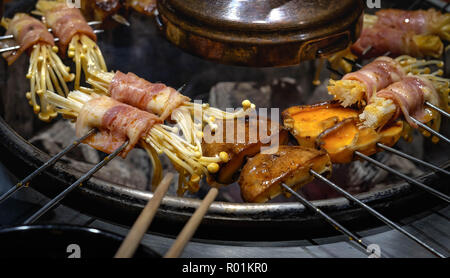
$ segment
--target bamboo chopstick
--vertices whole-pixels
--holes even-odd
[[[174,258],[178,257],[182,252],[189,241],[190,240],[200,224],[204,216],[208,210],[212,202],[214,201],[218,194],[218,188],[211,188],[207,195],[202,202],[195,212],[186,224],[169,250],[165,255],[164,258]]]
[[[132,227],[127,236],[123,242],[115,255],[115,258],[129,258],[133,256],[141,241],[144,235],[151,223],[163,198],[167,191],[173,178],[174,174],[169,172],[160,183],[155,192],[153,196],[148,202]]]

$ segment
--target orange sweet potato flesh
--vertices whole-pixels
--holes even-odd
[[[376,143],[381,143],[391,147],[400,139],[403,129],[403,121],[398,121],[396,122],[384,127],[381,131],[377,131],[373,128],[361,127],[357,119],[351,118],[343,121],[328,129],[318,136],[316,140],[317,145],[328,153],[333,163],[349,163],[354,160],[354,152],[358,151],[366,155],[370,156],[378,151]]]
[[[261,203],[271,199],[283,192],[281,185],[282,182],[296,190],[314,179],[310,172],[310,168],[321,174],[324,173],[331,173],[332,164],[329,157],[326,152],[314,149],[297,146],[280,146],[276,152],[272,154],[266,154],[262,153],[258,154],[249,160],[243,168],[239,179],[239,183],[241,190],[241,194],[244,201],[254,203]]]
[[[358,118],[358,111],[350,108],[344,108],[337,103],[325,102],[314,105],[296,106],[286,109],[282,114],[284,127],[287,128],[296,139],[301,146],[310,147],[316,147],[316,140],[319,135],[329,128],[346,119],[351,118]]]
[[[252,157],[261,152],[262,148],[266,147],[271,145],[272,140],[278,140],[278,145],[283,145],[287,144],[289,137],[289,132],[283,128],[278,123],[274,123],[276,128],[273,131],[271,127],[272,123],[269,119],[264,119],[260,118],[257,122],[258,129],[257,136],[251,138],[250,133],[253,128],[250,124],[248,120],[239,120],[237,119],[225,121],[218,121],[218,133],[215,133],[222,142],[205,142],[208,138],[209,131],[207,127],[205,130],[205,136],[202,142],[202,151],[204,156],[213,157],[217,155],[221,152],[226,152],[230,160],[226,163],[221,163],[219,172],[210,176],[207,182],[211,185],[223,185],[230,184],[236,181],[239,176],[239,172],[248,157]],[[231,142],[226,141],[227,131],[227,122],[234,121],[234,135]],[[260,130],[260,126],[265,123],[268,127],[264,130]]]

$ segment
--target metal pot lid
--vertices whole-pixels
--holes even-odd
[[[209,1],[187,0],[163,0],[158,2],[158,12],[157,21],[163,33],[169,41],[189,52],[201,57],[223,63],[240,65],[265,67],[270,66],[285,66],[297,64],[305,60],[309,60],[328,55],[343,49],[356,40],[361,30],[363,7],[362,1],[356,0],[332,0],[328,1],[310,0],[227,0]]]

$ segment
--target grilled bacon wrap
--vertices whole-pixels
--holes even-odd
[[[430,35],[440,35],[444,34],[439,30],[448,28],[449,20],[449,14],[444,14],[434,9],[424,10],[418,10],[414,11],[394,9],[385,9],[377,12],[376,15],[378,19],[376,24],[381,24],[405,31],[411,31],[417,34]],[[443,36],[443,38],[448,40],[448,37]]]
[[[443,52],[444,46],[441,40],[438,36],[430,35],[418,35],[411,31],[405,31],[395,28],[378,24],[376,26],[364,28],[358,41],[352,45],[351,50],[354,54],[362,58],[371,58],[380,56],[387,52],[390,52],[390,56],[396,57],[402,55],[409,55],[418,58],[422,58],[426,56],[431,56],[435,58],[441,57]],[[371,46],[371,49],[366,54],[365,50]]]
[[[381,91],[377,92],[377,96],[393,100],[397,107],[397,110],[393,118],[395,120],[402,114],[408,123],[417,129],[417,125],[410,119],[413,117],[419,121],[424,122],[428,121],[425,109],[425,101],[429,101],[433,104],[439,107],[441,106],[440,96],[439,95],[431,82],[424,78],[416,76],[407,76],[400,81],[393,84]]]
[[[45,14],[45,19],[48,26],[52,28],[52,32],[59,38],[59,43],[60,49],[62,53],[66,53],[67,48],[73,37],[77,34],[83,34],[87,36],[96,42],[97,41],[97,37],[92,28],[90,27],[79,9],[75,8],[70,8],[65,4],[60,4],[49,10]]]
[[[148,133],[155,124],[161,123],[158,117],[150,113],[143,111],[131,106],[119,102],[109,97],[101,96],[93,99],[84,104],[78,116],[76,123],[76,134],[80,137],[88,133],[92,128],[96,128],[98,131],[86,139],[84,143],[88,144],[98,150],[108,153],[113,152],[128,140],[130,142],[121,154],[124,159],[144,135]]]
[[[170,116],[173,110],[180,106],[183,103],[191,100],[189,98],[183,95],[174,89],[161,83],[152,83],[143,79],[132,73],[125,74],[119,71],[117,71],[114,76],[111,83],[110,82],[109,90],[111,97],[119,101],[149,112],[156,114],[163,120]]]
[[[355,80],[360,82],[365,85],[366,89],[366,99],[369,100],[373,94],[380,90],[385,88],[391,84],[395,82],[400,81],[406,74],[400,64],[393,59],[385,56],[376,59],[359,70],[345,75],[341,80]]]
[[[3,56],[7,61],[9,66],[17,60],[21,54],[32,47],[38,43],[48,44],[49,45],[54,46],[54,38],[52,34],[48,31],[46,26],[40,21],[24,13],[19,13],[14,16],[14,18],[10,21],[6,35],[13,35],[15,40],[20,47],[18,50],[10,52],[4,53]]]

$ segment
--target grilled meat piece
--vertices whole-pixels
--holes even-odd
[[[277,152],[273,154],[258,154],[247,162],[243,168],[238,182],[240,183],[242,197],[246,202],[261,203],[271,199],[283,192],[281,185],[282,182],[296,190],[313,180],[313,176],[308,172],[312,169],[319,173],[331,172],[332,165],[329,157],[326,152],[299,146],[280,146]]]
[[[218,122],[216,132],[211,132],[209,127],[205,128],[205,135],[202,142],[203,155],[207,157],[213,157],[223,152],[228,153],[229,161],[220,165],[220,171],[214,175],[213,180],[208,180],[208,183],[230,184],[237,180],[239,170],[246,161],[246,158],[251,157],[261,152],[262,148],[270,146],[272,143],[282,145],[287,143],[289,136],[288,131],[280,127],[279,123],[273,123],[274,128],[271,128],[272,122],[268,119],[260,118],[252,123],[258,123],[254,125],[247,119],[237,119]],[[231,132],[234,125],[234,133]],[[265,124],[266,130],[262,128]]]

